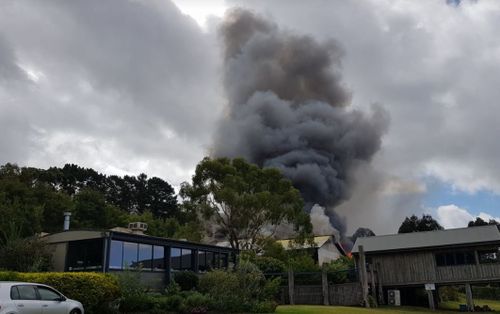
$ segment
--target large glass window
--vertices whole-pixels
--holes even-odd
[[[200,272],[204,272],[208,270],[206,260],[206,252],[204,251],[199,251],[198,254],[198,262],[199,270]]]
[[[206,252],[206,258],[207,270],[211,270],[214,269],[214,261],[213,263],[214,257],[214,253],[212,252]]]
[[[171,248],[171,268],[175,270],[180,270],[181,268],[181,249],[177,248]]]
[[[93,240],[75,241],[69,242],[68,247],[68,254],[67,267],[68,271],[100,270],[102,269],[103,253],[103,239],[91,239]]]
[[[123,264],[124,268],[137,268],[138,266],[137,262],[138,260],[138,244],[136,243],[127,242],[123,242]]]
[[[153,266],[153,270],[165,270],[165,256],[164,247],[162,246],[154,246]]]
[[[182,249],[181,251],[182,256],[181,261],[181,268],[185,270],[191,270],[193,265],[192,260],[193,255],[192,254],[192,250],[188,249]]]
[[[123,265],[122,261],[123,257],[123,242],[121,241],[112,240],[111,242],[110,251],[110,258],[109,265],[110,269],[122,269]]]
[[[193,254],[191,249],[171,248],[171,268],[175,270],[193,270]]]
[[[153,247],[152,245],[144,244],[139,244],[139,254],[138,263],[140,267],[144,270],[151,270],[152,268],[152,255]]]

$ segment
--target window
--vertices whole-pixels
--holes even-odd
[[[138,264],[145,270],[151,270],[152,268],[152,259],[153,247],[152,245],[144,244],[139,244],[139,253]]]
[[[214,253],[212,252],[206,252],[206,260],[207,270],[211,270],[214,269],[214,261],[213,263],[214,257]]]
[[[175,270],[180,270],[181,268],[181,249],[177,248],[171,248],[171,268]]]
[[[123,263],[122,264],[123,252],[123,242],[121,241],[117,241],[113,240],[111,241],[110,252],[110,258],[109,265],[110,269],[122,269]]]
[[[220,254],[220,267],[223,268],[227,269],[228,265],[228,255],[226,254]]]
[[[165,270],[165,260],[164,247],[162,246],[154,246],[153,266],[153,270]]]
[[[439,253],[435,254],[436,264],[438,266],[444,266],[467,265],[475,265],[475,256],[473,251],[465,251],[463,252],[453,252]]]
[[[37,286],[40,297],[41,300],[48,301],[56,301],[60,299],[61,297],[61,295],[53,290],[45,287]]]
[[[479,258],[479,262],[483,264],[496,263],[498,263],[500,260],[500,254],[499,249],[491,249],[493,250],[478,251]]]
[[[193,270],[193,253],[191,249],[171,248],[171,268],[175,270]]]
[[[11,292],[10,294],[11,300],[18,300],[20,299],[19,292],[16,286],[12,286],[14,287],[11,287]]]
[[[37,300],[37,295],[34,286],[22,285],[18,286],[17,285],[17,289],[19,294],[19,300]]]
[[[199,267],[199,271],[204,272],[208,270],[206,260],[206,252],[204,251],[199,251],[198,253]]]
[[[192,270],[192,250],[188,249],[182,249],[181,251],[182,256],[181,261],[181,269],[188,270]]]
[[[68,251],[67,270],[70,271],[97,270],[102,270],[103,252],[103,239],[91,239],[93,240],[75,241],[69,242],[68,247]]]
[[[138,257],[138,244],[136,243],[127,242],[123,242],[123,267],[126,268],[135,268],[139,265],[137,265]]]

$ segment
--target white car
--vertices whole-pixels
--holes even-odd
[[[84,314],[84,310],[82,304],[76,300],[67,299],[64,295],[53,288],[42,284],[18,282],[0,282],[0,314]]]

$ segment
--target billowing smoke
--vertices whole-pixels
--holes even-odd
[[[387,118],[384,111],[374,107],[370,117],[359,111],[346,109],[350,103],[350,94],[342,84],[340,70],[342,51],[336,41],[319,42],[312,38],[281,30],[273,23],[243,9],[234,9],[226,15],[221,31],[225,46],[224,81],[228,102],[228,111],[219,128],[214,145],[214,156],[242,157],[261,166],[279,168],[301,192],[306,204],[306,210],[310,211],[314,203],[324,207],[330,224],[343,233],[345,229],[345,222],[334,212],[334,207],[349,197],[352,182],[350,175],[359,164],[370,161],[381,145],[381,137],[387,125]]]

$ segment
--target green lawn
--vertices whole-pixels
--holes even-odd
[[[474,304],[479,306],[488,305],[488,306],[496,311],[500,311],[500,301],[488,300],[474,299]],[[466,302],[464,297],[461,301],[452,301],[444,302],[440,304],[440,307],[444,309],[450,309],[454,310],[458,309],[460,304],[465,304]]]
[[[390,313],[397,314],[412,313],[416,314],[423,313],[450,314],[450,312],[458,312],[459,306],[461,304],[465,304],[465,300],[460,301],[440,303],[441,310],[437,311],[431,311],[425,308],[417,307],[382,307],[374,309],[369,309],[357,307],[326,306],[299,305],[293,306],[278,306],[276,313],[281,314],[366,314],[373,314]],[[476,305],[487,305],[496,311],[500,311],[500,301],[486,300],[474,300]]]
[[[449,314],[449,311],[431,311],[423,308],[407,307],[383,307],[375,309],[369,309],[357,307],[326,306],[318,306],[298,305],[296,306],[279,306],[276,313],[281,314],[365,314],[371,314],[392,313],[397,314],[412,313],[416,314],[421,313],[433,313],[440,314],[444,313]]]

